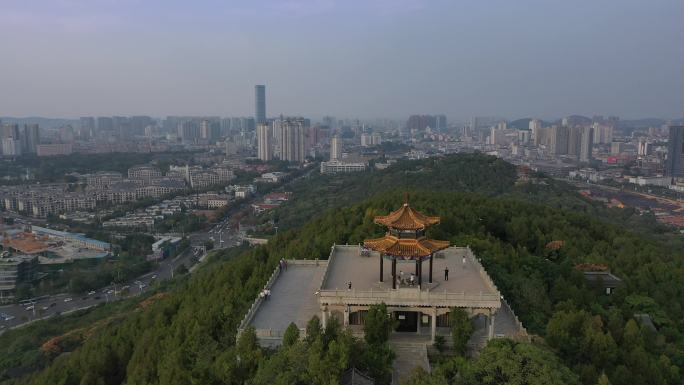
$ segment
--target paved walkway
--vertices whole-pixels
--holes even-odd
[[[318,303],[318,297],[314,294],[318,289],[325,270],[325,266],[289,264],[287,270],[282,271],[271,288],[271,298],[262,302],[250,324],[256,329],[271,329],[275,331],[284,331],[290,323],[294,322],[300,328],[305,328],[308,321],[315,315],[320,316],[320,307]]]
[[[430,367],[427,354],[426,344],[430,342],[428,337],[425,342],[413,342],[415,335],[404,341],[401,337],[393,336],[390,340],[391,347],[396,356],[393,365],[393,384],[399,384],[410,375],[411,371],[416,367],[422,367],[425,371],[430,372]]]

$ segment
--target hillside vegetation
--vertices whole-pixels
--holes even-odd
[[[326,258],[332,243],[358,243],[383,231],[371,221],[375,215],[387,213],[403,202],[405,189],[409,191],[412,205],[425,213],[442,216],[442,223],[429,230],[432,237],[472,247],[528,329],[542,337],[534,345],[501,341],[490,343],[478,360],[446,359],[438,364],[432,375],[418,374],[411,379],[412,384],[596,383],[629,384],[681,384],[680,369],[683,365],[684,269],[681,249],[673,248],[650,233],[636,234],[597,216],[605,212],[555,183],[515,188],[515,169],[504,162],[477,154],[403,163],[384,171],[345,177],[338,182],[327,177],[313,177],[294,190],[299,196],[277,214],[290,230],[281,232],[269,244],[207,266],[176,286],[169,296],[96,333],[70,353],[55,357],[46,368],[21,378],[7,379],[6,384],[239,384],[334,383],[337,375],[352,365],[378,370],[387,365],[383,352],[358,360],[363,349],[340,332],[312,350],[313,341],[297,343],[276,352],[263,351],[247,340],[236,345],[235,334],[239,321],[281,258]],[[611,297],[587,286],[581,274],[573,268],[577,263],[604,263],[625,282]],[[650,313],[658,329],[655,333],[634,320],[635,313]],[[563,241],[560,250],[546,248],[551,241]],[[330,353],[332,339],[337,349]]]

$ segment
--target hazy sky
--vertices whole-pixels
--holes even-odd
[[[684,117],[684,0],[341,0],[0,0],[0,115],[74,117],[89,115],[142,114],[161,116],[169,114],[254,115],[254,84],[267,84],[267,115],[298,114],[316,117],[326,114],[342,117],[404,117],[413,113],[444,113],[457,119],[477,115],[559,117],[574,113],[616,115],[623,117]]]

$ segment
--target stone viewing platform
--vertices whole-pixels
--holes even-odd
[[[254,327],[261,344],[276,345],[281,343],[285,330],[291,322],[295,322],[303,338],[307,322],[316,314],[324,325],[331,316],[356,333],[362,333],[365,316],[370,306],[384,303],[397,324],[393,338],[417,338],[433,342],[437,335],[449,336],[451,332],[449,314],[453,308],[462,308],[476,320],[478,339],[486,341],[503,331],[507,334],[524,333],[524,329],[503,299],[496,286],[469,247],[450,247],[447,241],[430,239],[426,235],[426,227],[439,224],[439,217],[425,215],[411,208],[408,201],[399,209],[385,216],[376,217],[374,222],[387,228],[384,237],[366,240],[363,245],[332,245],[327,261],[311,260],[287,260],[287,269],[277,266],[264,288],[272,293],[267,299],[259,295],[239,326],[238,334],[247,327]],[[495,315],[501,313],[503,324],[495,327]]]

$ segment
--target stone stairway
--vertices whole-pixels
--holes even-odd
[[[427,354],[427,347],[425,342],[390,341],[391,348],[395,354],[395,359],[393,363],[393,384],[398,385],[403,379],[407,378],[412,370],[416,367],[420,366],[428,372],[430,372],[430,367]]]
[[[488,337],[486,331],[482,329],[475,331],[471,336],[467,344],[468,351],[472,357],[478,354],[481,349],[485,347],[488,341]]]

